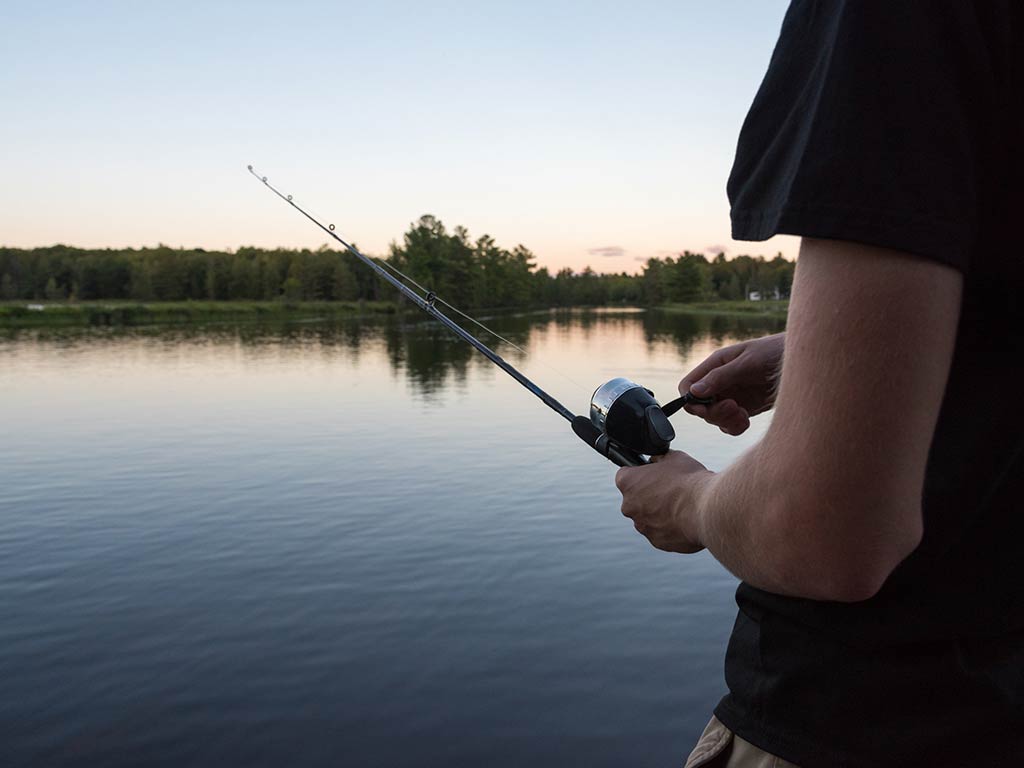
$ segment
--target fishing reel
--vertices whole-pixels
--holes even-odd
[[[589,418],[581,415],[573,418],[572,427],[575,433],[597,451],[620,466],[637,466],[650,463],[646,456],[666,454],[676,433],[667,418],[689,403],[710,404],[712,399],[698,398],[689,392],[661,407],[651,391],[625,378],[617,377],[598,387],[591,399]]]

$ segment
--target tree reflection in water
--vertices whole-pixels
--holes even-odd
[[[188,348],[233,349],[254,362],[281,354],[296,362],[306,356],[355,364],[362,355],[382,348],[393,375],[405,375],[415,395],[427,398],[450,387],[464,387],[470,370],[492,367],[492,363],[435,322],[409,307],[398,315],[357,317],[340,321],[322,322],[262,323],[60,329],[0,330],[0,353],[7,342],[31,339],[72,354],[77,350],[107,346],[122,348],[128,338],[144,348],[175,349],[186,355]],[[780,331],[785,324],[783,319],[749,315],[690,314],[653,310],[565,309],[481,315],[480,320],[527,354],[465,321],[464,326],[516,367],[524,365],[537,339],[567,339],[578,333],[585,340],[596,334],[628,338],[638,333],[649,352],[666,345],[673,347],[681,358],[688,357],[696,341],[710,339],[715,346]],[[608,350],[608,358],[613,361],[616,351]],[[562,371],[571,376],[572,370],[561,366]]]

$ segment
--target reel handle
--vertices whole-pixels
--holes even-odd
[[[644,456],[624,447],[612,444],[604,433],[585,416],[580,415],[575,417],[571,422],[573,431],[586,443],[599,453],[620,467],[635,466],[641,466],[651,463]]]
[[[660,407],[666,416],[671,416],[688,404],[709,405],[716,401],[714,397],[702,398],[689,392],[676,399],[669,402],[663,406]]]

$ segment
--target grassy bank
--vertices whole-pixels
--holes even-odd
[[[392,302],[185,301],[179,302],[77,302],[0,302],[0,328],[25,328],[55,326],[140,326],[145,325],[259,321],[278,322],[340,318],[371,314],[393,314],[399,306]],[[656,308],[664,312],[704,315],[736,315],[785,319],[789,301],[723,301],[665,305]]]
[[[689,303],[683,304],[677,303],[657,307],[662,311],[677,313],[717,315],[730,314],[734,315],[755,316],[785,319],[788,310],[789,300],[767,300],[765,301],[724,301]]]
[[[396,312],[396,306],[390,302],[287,302],[279,301],[257,302],[253,301],[167,302],[140,303],[136,302],[21,302],[0,302],[0,327],[18,328],[54,326],[133,326],[155,324],[197,323],[227,321],[283,321],[356,316],[362,314],[384,314]]]

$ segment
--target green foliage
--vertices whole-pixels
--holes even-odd
[[[48,280],[45,289],[45,298],[49,300],[61,300],[65,298],[65,293],[63,288],[58,287],[55,278],[51,276]]]
[[[57,245],[49,248],[24,249],[0,248],[0,300],[79,300],[84,302],[101,300],[149,302],[202,301],[270,301],[284,298],[286,280],[294,278],[300,286],[289,283],[289,299],[336,301],[377,299],[378,277],[348,254],[324,248],[318,251],[281,249],[267,250],[245,247],[235,252],[208,252],[202,249],[173,249],[163,245],[154,248],[89,250]]]
[[[282,284],[282,297],[287,301],[296,302],[302,299],[303,295],[303,285],[299,278],[290,275]]]
[[[387,302],[306,302],[295,304],[277,300],[260,302],[250,301],[190,301],[145,303],[114,301],[49,304],[40,309],[31,309],[24,303],[0,303],[0,328],[25,328],[51,326],[132,326],[158,324],[246,321],[285,322],[303,319],[324,319],[367,314],[390,314],[395,312],[395,305]]]
[[[640,279],[642,288],[640,303],[654,305],[716,301],[744,301],[756,292],[763,300],[783,300],[789,298],[796,263],[787,260],[780,254],[769,261],[762,256],[740,255],[728,261],[721,252],[710,262],[702,255],[686,251],[676,258],[648,259]]]
[[[669,304],[658,308],[662,311],[675,314],[680,313],[697,316],[708,315],[717,317],[730,315],[757,316],[783,320],[787,318],[789,301],[785,300],[737,301],[713,300],[714,301],[677,304]]]
[[[153,248],[114,250],[85,250],[59,245],[28,250],[0,247],[0,299],[9,300],[177,302],[181,301],[328,302],[393,300],[396,292],[350,253],[323,247],[317,250],[239,248],[236,252],[209,252],[202,249],[173,249],[163,244]],[[411,225],[400,244],[391,244],[388,262],[453,305],[466,309],[535,306],[571,306],[617,304],[646,305],[745,300],[755,291],[764,299],[788,299],[795,265],[779,255],[770,260],[744,255],[728,260],[720,253],[710,262],[701,254],[686,252],[674,257],[648,259],[640,275],[600,274],[587,266],[583,271],[536,269],[534,254],[521,244],[508,251],[487,234],[473,240],[462,226],[449,231],[438,218],[426,214]]]

